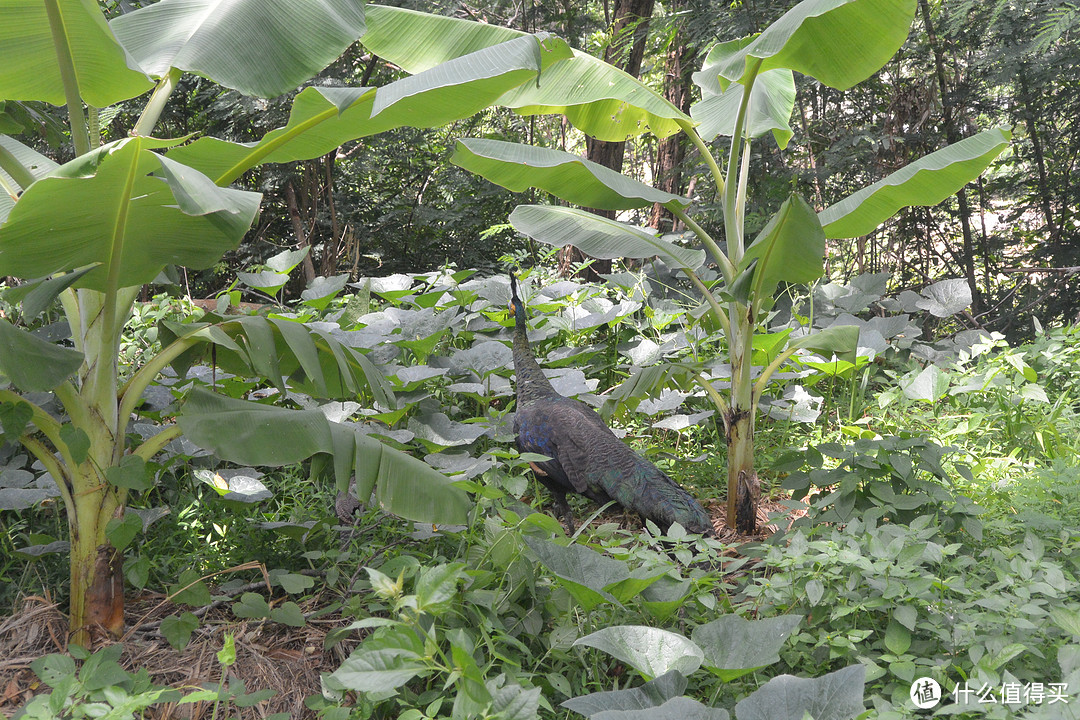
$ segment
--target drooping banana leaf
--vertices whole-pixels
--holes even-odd
[[[577,209],[552,206],[523,205],[516,208],[508,218],[515,229],[537,240],[556,246],[574,245],[593,258],[616,258],[621,257],[644,258],[657,256],[670,266],[693,269],[701,266],[705,259],[705,252],[681,247],[643,230]]]
[[[171,151],[168,156],[202,171],[220,184],[227,184],[247,170],[262,162],[288,162],[320,157],[348,141],[403,126],[418,127],[435,127],[470,116],[489,105],[503,93],[519,84],[533,81],[546,53],[559,53],[561,49],[543,50],[536,36],[524,35],[508,43],[488,48],[379,88],[305,88],[295,99],[288,123],[268,133],[257,143],[234,143],[207,137]]]
[[[814,78],[833,88],[845,90],[861,82],[878,70],[896,53],[907,37],[915,12],[916,0],[803,0],[758,36],[735,51],[725,55],[706,70],[719,76],[721,84],[727,81],[745,81],[748,76],[775,68],[787,68]]]
[[[180,337],[201,340],[177,358],[171,365],[182,374],[194,363],[212,360],[225,372],[246,376],[259,376],[269,381],[283,393],[287,387],[319,397],[339,399],[352,398],[368,389],[378,404],[393,409],[395,402],[390,385],[384,375],[362,353],[344,344],[325,332],[291,320],[258,316],[222,317],[210,315],[217,322],[183,323],[166,321],[159,324],[159,335],[165,348]]]
[[[178,143],[138,136],[119,140],[72,160],[31,185],[20,197],[0,231],[0,274],[33,279],[98,263],[73,285],[100,291],[150,283],[166,265],[175,264],[201,269],[215,264],[223,253],[237,246],[254,218],[262,195],[218,186],[196,170],[164,158],[151,150]]]
[[[351,474],[355,473],[358,498],[365,501],[373,491],[380,505],[387,511],[415,521],[438,523],[466,523],[471,502],[466,493],[453,485],[449,480],[422,461],[379,443],[348,424],[331,422],[319,411],[294,410],[225,397],[196,387],[191,392],[177,420],[185,435],[196,444],[231,462],[275,466],[291,465],[318,454],[331,455],[338,489],[347,489]]]
[[[828,238],[851,238],[869,233],[904,206],[935,206],[976,178],[1009,144],[1012,134],[1008,128],[998,127],[987,130],[930,154],[891,174],[882,180],[851,195],[819,213],[818,218]]]
[[[610,210],[618,210],[647,207],[655,203],[683,208],[691,204],[689,199],[661,191],[580,156],[557,150],[487,139],[467,138],[458,140],[451,162],[514,192],[520,192],[532,187],[542,189],[578,206]]]

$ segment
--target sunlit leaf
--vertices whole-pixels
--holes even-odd
[[[310,0],[300,3],[290,0],[163,0],[119,16],[109,23],[116,35],[145,71],[157,77],[166,75],[173,67],[199,74],[227,87],[260,97],[274,97],[292,90],[316,74],[339,56],[365,31],[363,6],[351,0]]]
[[[509,218],[515,229],[537,240],[556,246],[574,245],[593,258],[618,258],[622,257],[643,258],[657,256],[670,266],[695,269],[705,262],[705,251],[683,248],[643,230],[577,209],[552,206],[522,205],[514,209]]]
[[[105,107],[143,93],[152,88],[152,83],[113,35],[96,0],[5,0],[0,9],[0,83],[4,100],[42,100],[57,106],[66,104],[63,82],[57,57],[57,43],[71,54],[79,93],[85,102],[98,107]],[[46,7],[51,5],[62,27],[55,44]]]
[[[689,675],[701,666],[703,658],[702,650],[694,643],[683,636],[666,630],[644,626],[621,625],[604,628],[574,641],[574,646],[583,645],[596,648],[633,667],[648,678],[655,678],[675,669],[683,675]]]
[[[715,66],[703,69],[730,81],[744,81],[749,74],[777,68],[788,68],[817,79],[824,84],[839,90],[845,90],[861,82],[885,65],[906,40],[915,12],[916,0],[803,0],[751,41],[720,59]]]
[[[987,130],[930,154],[889,175],[884,179],[845,198],[817,214],[827,238],[848,238],[868,234],[904,206],[935,206],[976,178],[1009,144],[1012,134],[1009,129],[999,127]]]
[[[784,150],[793,134],[789,121],[794,108],[795,94],[794,76],[790,70],[780,68],[763,72],[754,83],[747,115],[744,136],[754,139],[771,131],[779,148]],[[700,101],[691,106],[691,115],[699,124],[697,131],[708,142],[718,136],[732,136],[740,104],[745,93],[745,87],[740,83],[731,83],[723,93],[718,95],[707,95]]]

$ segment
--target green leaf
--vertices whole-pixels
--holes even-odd
[[[807,713],[816,720],[848,720],[864,713],[865,666],[860,664],[844,668],[817,678],[807,679],[786,675],[775,677],[753,693],[736,704],[735,711],[737,720],[803,720]]]
[[[696,269],[704,263],[705,251],[683,248],[643,230],[580,210],[570,208],[550,206],[522,205],[514,209],[509,218],[515,229],[537,240],[559,247],[571,244],[590,256],[603,259],[624,257],[643,258],[658,256],[671,267]]]
[[[393,648],[367,649],[362,645],[329,677],[345,689],[360,692],[382,692],[392,690],[402,685],[426,670],[419,657],[415,652],[404,648]]]
[[[637,79],[604,61],[575,50],[571,59],[557,63],[542,73],[538,87],[534,84],[522,84],[496,100],[498,105],[508,107],[523,115],[563,114],[572,125],[586,134],[603,141],[620,142],[649,132],[658,138],[665,138],[681,130],[684,125],[693,125],[693,120],[655,91]]]
[[[16,388],[25,392],[38,392],[51,390],[77,371],[83,362],[83,354],[73,349],[61,347],[14,326],[6,320],[0,319],[0,373],[8,377]]]
[[[695,643],[676,633],[652,627],[623,625],[607,627],[574,641],[574,646],[582,645],[596,648],[633,667],[648,678],[655,678],[675,669],[686,677],[699,668],[703,659],[703,652]]]
[[[252,288],[260,291],[269,295],[276,295],[279,289],[285,285],[290,279],[288,274],[280,273],[272,271],[263,271],[258,273],[236,272],[237,279],[242,283]]]
[[[568,48],[563,41],[552,38],[544,41],[550,49],[551,59],[545,59],[538,83],[523,83],[500,97],[495,104],[512,108],[522,115],[563,114],[578,129],[600,140],[619,141],[648,132],[662,138],[679,131],[682,123],[692,124],[692,120],[658,93],[626,73],[596,58]],[[443,62],[525,34],[487,24],[432,16],[401,9],[370,5],[366,8],[368,31],[361,42],[376,54],[395,63],[409,72],[425,71]]]
[[[884,642],[887,649],[896,656],[902,655],[907,652],[911,644],[911,631],[894,618],[888,624],[884,637]]]
[[[1063,606],[1054,606],[1049,611],[1050,617],[1056,625],[1072,635],[1077,639],[1080,639],[1080,606],[1065,607]]]
[[[966,280],[960,279],[951,279],[935,283],[922,290],[923,299],[916,301],[916,307],[926,310],[936,317],[948,317],[960,312],[969,307],[972,301],[971,289]]]
[[[160,626],[160,632],[175,650],[182,651],[188,644],[192,634],[199,626],[199,620],[194,614],[185,611],[178,615],[174,614],[162,619]]]
[[[292,627],[301,627],[305,626],[307,621],[298,605],[294,602],[290,601],[286,601],[278,607],[272,609],[270,613],[270,618],[274,621]]]
[[[185,604],[197,607],[209,604],[211,600],[209,589],[201,579],[198,570],[189,568],[181,572],[177,583],[169,587],[169,595],[171,600],[178,604]]]
[[[392,408],[396,403],[388,380],[364,355],[322,331],[289,319],[252,316],[223,318],[207,315],[216,324],[164,322],[158,327],[162,343],[168,345],[180,337],[187,339],[198,338],[205,341],[178,357],[172,366],[181,374],[193,364],[210,356],[213,345],[213,362],[227,372],[247,376],[253,374],[265,378],[283,393],[287,383],[292,389],[325,398],[353,398],[367,388],[377,403]]]
[[[417,610],[433,615],[441,614],[450,608],[452,599],[456,596],[458,583],[464,576],[464,563],[450,563],[424,569],[417,580],[415,591],[417,602]]]
[[[271,571],[269,575],[272,583],[281,586],[288,594],[296,594],[301,593],[313,587],[315,582],[313,578],[305,575],[283,571]]]
[[[524,536],[524,541],[547,569],[559,579],[561,583],[586,612],[603,602],[619,603],[609,592],[603,589],[628,577],[630,571],[625,563],[603,555],[585,546],[574,544],[563,546],[550,541]]]
[[[451,162],[514,192],[521,192],[531,187],[542,189],[581,207],[614,210],[641,208],[657,203],[670,207],[684,208],[691,203],[689,199],[661,191],[603,166],[573,154],[557,150],[486,139],[469,138],[458,140]]]
[[[374,490],[381,506],[389,512],[421,522],[462,524],[466,521],[471,504],[466,494],[451,484],[449,480],[422,461],[390,448],[345,424],[331,423],[321,411],[293,410],[224,397],[198,387],[191,392],[178,421],[186,436],[198,445],[211,450],[223,459],[247,465],[283,466],[299,462],[317,453],[325,453],[334,458],[335,476],[347,486],[350,474],[355,473],[358,496],[366,497]],[[289,443],[280,442],[283,437],[289,437]]]
[[[61,426],[59,433],[61,441],[66,445],[75,464],[81,464],[87,458],[91,445],[90,439],[86,432],[81,428],[76,427],[68,423]]]
[[[948,373],[930,363],[922,371],[914,370],[900,378],[899,385],[904,395],[911,400],[919,400],[932,403],[936,402],[948,392],[950,381]]]
[[[59,294],[72,285],[89,271],[93,270],[96,264],[53,276],[29,281],[15,287],[4,289],[3,294],[6,300],[12,303],[22,301],[21,309],[23,321],[28,322],[33,320],[50,307]]]
[[[687,679],[676,670],[672,670],[637,687],[620,690],[599,692],[572,698],[563,702],[561,706],[581,715],[589,717],[604,711],[625,711],[655,708],[662,705],[667,701],[684,693],[687,686]]]
[[[33,408],[29,403],[22,401],[0,403],[0,427],[6,437],[5,441],[12,444],[22,435],[33,418]]]
[[[776,68],[788,68],[817,79],[824,84],[839,90],[845,90],[868,78],[888,62],[906,40],[915,12],[916,0],[803,0],[740,49],[725,55],[716,65],[705,68],[702,72],[714,73],[725,80],[745,82],[747,76]]]
[[[240,618],[251,619],[256,619],[269,618],[271,610],[269,605],[264,597],[257,593],[247,592],[242,595],[240,599],[232,604],[232,608],[233,614]]]
[[[1012,134],[1008,128],[999,127],[987,130],[930,154],[891,174],[882,180],[847,197],[817,215],[827,238],[849,238],[867,234],[905,206],[935,206],[976,178],[1009,144]]]
[[[785,149],[793,133],[789,123],[794,108],[795,94],[794,76],[790,70],[780,68],[760,73],[753,86],[747,113],[744,137],[756,138],[770,131],[781,150]],[[690,108],[691,115],[699,124],[697,131],[705,141],[710,141],[719,136],[732,136],[745,89],[741,83],[731,83],[722,94],[714,95],[707,94]]]
[[[121,518],[111,518],[106,525],[106,536],[117,551],[122,552],[143,528],[142,519],[134,513],[129,511]]]
[[[746,270],[750,263],[755,261],[752,289],[749,298],[753,300],[764,300],[771,297],[780,281],[796,283],[808,283],[820,277],[824,271],[825,237],[812,207],[800,195],[792,194],[782,205],[746,250],[739,264],[740,270]]]
[[[288,274],[298,266],[310,252],[310,246],[297,250],[284,250],[267,259],[265,263],[267,267],[271,270],[279,273]]]
[[[747,620],[736,614],[728,614],[708,623],[694,627],[691,638],[704,652],[703,665],[726,682],[779,661],[779,650],[802,620],[801,616],[785,615],[753,621]]]
[[[40,100],[59,106],[67,104],[57,55],[57,44],[72,56],[78,91],[84,102],[97,107],[105,107],[143,93],[152,87],[152,83],[115,38],[106,21],[96,0],[4,0],[0,25],[0,85],[3,89],[3,100]],[[54,39],[46,7],[52,5],[60,22],[60,35]]]
[[[0,274],[32,278],[99,264],[75,282],[74,286],[104,291],[111,278],[117,288],[150,283],[168,263],[203,269],[212,265],[227,251],[236,247],[253,220],[261,197],[258,193],[216,187],[202,174],[153,153],[149,148],[177,142],[136,137],[119,140],[61,166],[54,174],[32,184],[15,204],[6,223],[0,229]],[[77,211],[58,213],[56,208],[77,208]]]
[[[231,182],[247,170],[262,162],[289,162],[322,156],[348,141],[399,127],[436,127],[471,116],[488,106],[506,90],[534,79],[541,62],[538,37],[526,35],[509,43],[485,49],[420,74],[402,79],[378,89],[309,87],[297,95],[287,124],[268,133],[255,144],[232,143],[207,137],[171,151],[168,156],[203,171],[221,185]]]
[[[158,77],[166,75],[172,67],[196,73],[244,94],[270,98],[289,92],[315,75],[342,54],[365,30],[363,6],[350,0],[309,0],[301,4],[290,0],[234,0],[224,3],[219,0],[163,0],[115,18],[110,24],[119,39],[146,72]]]
[[[0,155],[6,154],[35,180],[44,177],[60,166],[57,163],[13,138],[6,135],[0,135]],[[0,192],[0,225],[6,220],[15,202],[15,198],[8,192]],[[0,162],[0,185],[7,184],[7,188],[18,189],[26,189],[9,174]]]
[[[114,486],[139,491],[148,490],[153,486],[154,478],[149,472],[145,461],[140,456],[128,454],[124,456],[118,465],[106,469],[105,474],[107,481]]]
[[[841,360],[851,363],[855,363],[859,334],[859,326],[846,325],[844,326],[834,326],[823,330],[817,331],[791,341],[789,348],[796,349],[803,348],[822,355],[828,358],[835,355]]]
[[[320,276],[315,278],[301,294],[303,304],[314,308],[320,312],[324,311],[338,294],[344,289],[350,279],[348,273],[327,278]]]

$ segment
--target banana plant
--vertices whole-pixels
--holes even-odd
[[[698,366],[648,367],[630,380],[640,388],[681,376],[694,378],[706,391],[723,418],[727,449],[727,523],[745,532],[754,532],[760,491],[754,459],[754,427],[758,400],[774,372],[801,348],[826,355],[853,355],[858,339],[856,327],[841,327],[801,336],[789,334],[768,365],[755,378],[751,364],[754,337],[761,329],[779,283],[809,283],[822,275],[826,238],[853,238],[870,232],[904,206],[937,204],[978,176],[1010,142],[1008,128],[992,128],[927,156],[820,212],[794,192],[753,239],[746,236],[744,225],[751,143],[763,137],[784,149],[793,133],[789,124],[795,103],[795,71],[843,91],[870,77],[894,55],[906,38],[915,12],[916,0],[804,0],[758,35],[719,43],[711,48],[693,79],[702,94],[687,116],[639,81],[580,53],[557,67],[558,78],[541,79],[539,87],[521,86],[498,101],[524,114],[562,113],[582,132],[602,140],[621,140],[649,131],[660,138],[681,131],[696,148],[709,171],[723,210],[723,237],[715,238],[693,219],[689,199],[665,193],[577,156],[560,151],[478,138],[458,140],[453,162],[515,192],[538,187],[576,206],[620,211],[662,204],[689,228],[705,250],[689,249],[649,231],[569,207],[521,205],[510,214],[511,225],[530,237],[556,246],[573,245],[595,258],[659,258],[685,274],[701,294],[715,323],[724,332],[732,376],[727,394],[721,393]],[[714,155],[710,143],[719,136],[730,138],[725,152]],[[707,259],[719,270],[716,282],[701,271]]]
[[[25,280],[10,297],[21,304],[24,326],[59,297],[70,331],[70,343],[58,344],[0,318],[0,421],[5,442],[19,442],[43,465],[58,485],[70,528],[70,640],[87,647],[103,634],[117,636],[123,629],[122,555],[117,547],[129,495],[153,486],[148,463],[181,433],[231,461],[279,466],[318,455],[343,489],[354,473],[361,498],[373,493],[388,511],[427,522],[463,522],[470,504],[466,495],[433,469],[320,414],[222,397],[205,389],[192,391],[178,421],[139,443],[126,431],[146,389],[167,366],[188,366],[211,348],[221,367],[326,398],[360,398],[390,407],[395,403],[384,376],[361,353],[314,328],[283,318],[214,316],[207,322],[171,326],[159,354],[132,368],[118,367],[119,342],[140,288],[172,264],[206,269],[239,244],[259,211],[260,194],[228,186],[256,164],[318,158],[345,142],[401,126],[432,127],[470,116],[571,54],[563,41],[541,35],[500,36],[494,27],[485,42],[470,48],[457,37],[432,33],[423,50],[444,55],[427,70],[379,88],[307,87],[295,95],[288,123],[247,145],[217,139],[155,138],[153,129],[181,77],[189,71],[247,95],[271,97],[294,91],[368,30],[362,5],[354,0],[236,0],[163,0],[107,21],[95,0],[12,0],[0,6],[0,102],[38,101],[66,107],[75,159],[60,165],[10,135],[0,136],[0,275]],[[146,102],[128,137],[101,145],[98,109],[143,96]],[[382,23],[378,28],[379,45],[416,50],[415,37]],[[50,391],[64,410],[60,416],[50,414],[38,398]],[[436,22],[434,16],[411,15],[415,27]]]

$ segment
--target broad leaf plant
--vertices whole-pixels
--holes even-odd
[[[795,102],[795,71],[841,91],[864,81],[888,62],[906,39],[916,8],[916,0],[804,0],[758,35],[715,44],[693,77],[701,96],[687,116],[646,85],[597,59],[579,53],[560,63],[537,86],[524,84],[499,101],[523,114],[561,113],[582,132],[600,140],[619,141],[647,132],[662,138],[681,131],[697,149],[723,207],[723,237],[715,238],[693,219],[690,199],[669,194],[580,157],[561,151],[480,138],[459,140],[453,162],[513,191],[540,188],[576,206],[619,211],[662,204],[689,229],[705,250],[689,248],[649,231],[567,206],[521,205],[509,215],[513,227],[530,237],[556,246],[573,245],[595,258],[658,258],[682,271],[700,293],[713,319],[725,335],[730,368],[730,389],[723,395],[700,367],[685,363],[647,367],[629,380],[638,393],[680,376],[698,381],[722,415],[727,447],[727,523],[743,531],[754,532],[760,492],[754,458],[754,423],[759,400],[773,373],[801,349],[825,355],[853,356],[859,339],[857,327],[837,327],[801,336],[789,334],[771,362],[755,375],[751,362],[755,334],[761,333],[779,283],[808,283],[822,276],[826,239],[852,238],[869,233],[905,206],[937,204],[977,177],[1010,142],[1008,128],[992,128],[932,153],[819,212],[794,192],[753,239],[745,236],[744,224],[751,143],[763,137],[784,149],[793,133],[789,125]],[[731,138],[725,154],[714,155],[711,144],[719,135]],[[717,267],[717,281],[703,271],[708,261]]]
[[[149,385],[169,366],[183,370],[213,349],[213,362],[225,369],[265,378],[282,392],[292,389],[327,398],[361,398],[392,408],[394,400],[386,380],[364,355],[324,332],[283,317],[209,317],[213,321],[171,326],[159,354],[121,372],[118,362],[120,338],[141,287],[173,265],[207,269],[240,243],[258,213],[261,194],[230,186],[259,163],[296,161],[324,156],[345,142],[402,126],[433,127],[470,116],[523,84],[535,84],[540,70],[571,54],[558,38],[481,29],[480,38],[432,33],[418,46],[410,28],[368,18],[357,0],[235,0],[163,0],[107,21],[96,0],[12,0],[0,6],[0,103],[45,103],[66,107],[74,159],[60,165],[34,150],[6,115],[0,146],[0,276],[22,280],[11,299],[21,300],[22,322],[0,319],[0,418],[5,442],[19,442],[42,464],[58,485],[70,530],[70,640],[86,647],[100,634],[118,636],[123,628],[122,554],[114,530],[123,523],[128,496],[155,483],[148,464],[181,433],[228,461],[284,466],[316,455],[332,469],[340,489],[354,476],[361,499],[373,493],[387,510],[418,521],[463,522],[469,506],[468,497],[428,465],[315,412],[232,399],[198,387],[189,393],[179,419],[148,439],[135,439],[128,427]],[[215,138],[168,138],[155,136],[157,121],[184,73],[196,74],[246,95],[272,97],[296,90],[367,32],[383,47],[429,54],[428,68],[382,87],[306,87],[295,95],[287,124],[246,145]],[[99,110],[141,96],[146,102],[128,136],[102,145]],[[70,332],[69,342],[56,343],[25,328],[59,296]],[[63,413],[50,415],[40,398],[47,391],[57,398]],[[438,19],[416,14],[420,26]]]

